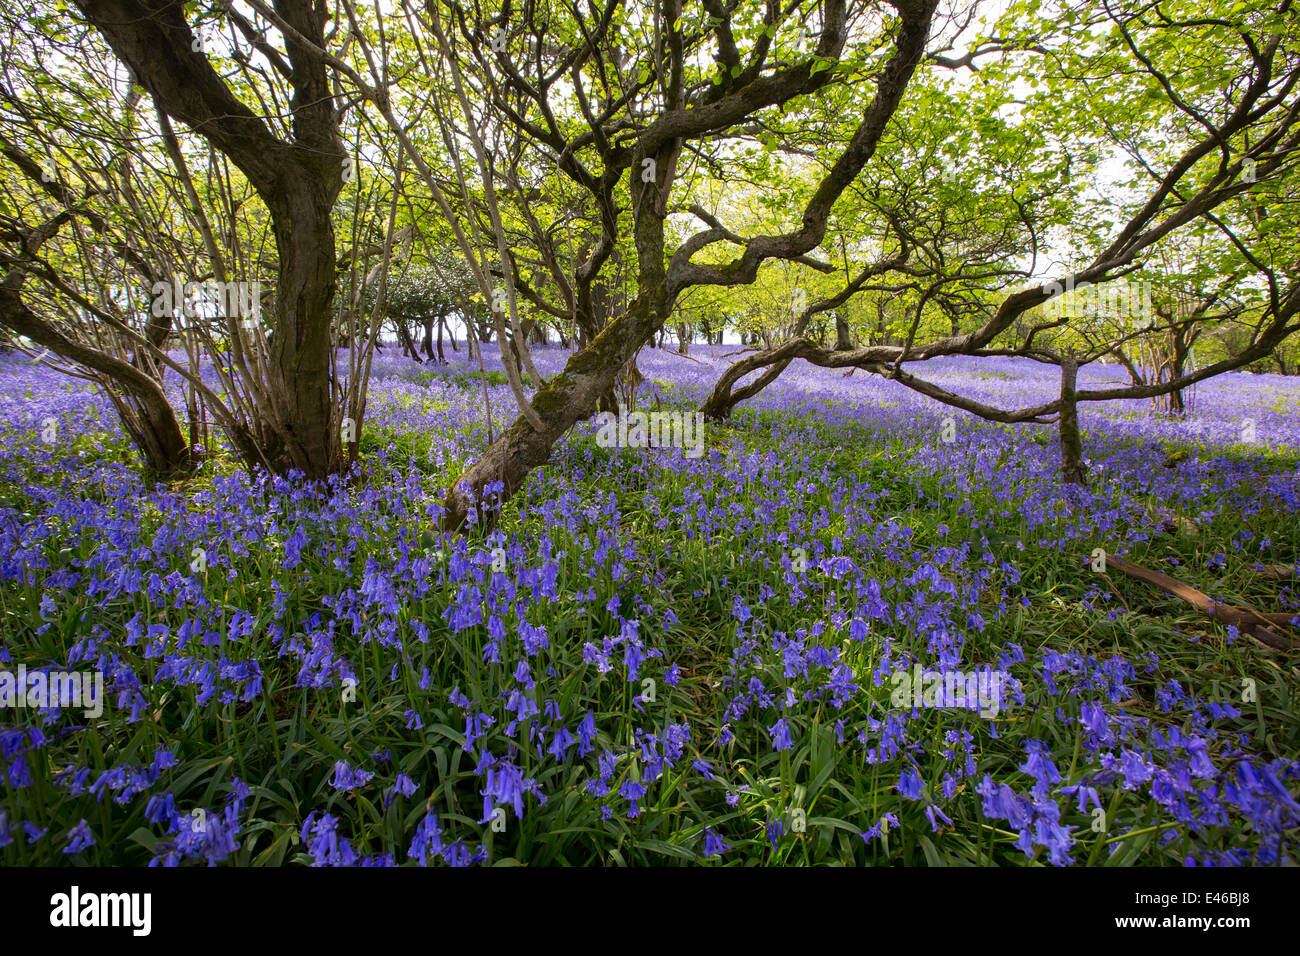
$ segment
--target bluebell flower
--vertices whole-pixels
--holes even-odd
[[[630,810],[628,814],[629,818],[635,818],[640,812],[638,801],[644,797],[647,791],[645,786],[637,781],[629,780],[624,782],[619,791],[622,796],[630,801]]]
[[[578,756],[583,757],[594,749],[594,741],[597,731],[593,712],[588,710],[578,729]]]
[[[711,828],[705,828],[704,832],[705,838],[705,842],[704,853],[706,857],[711,857],[720,856],[729,850],[730,846],[725,843]]]
[[[913,800],[920,800],[922,796],[923,784],[918,774],[910,767],[904,769],[900,774],[900,779],[896,788],[903,797]]]
[[[1125,747],[1122,751],[1120,764],[1124,780],[1124,788],[1132,790],[1151,779],[1151,768],[1141,755]]]
[[[346,761],[341,760],[336,762],[331,786],[336,790],[348,791],[365,785],[376,775],[372,772],[366,771],[351,767]]]
[[[427,857],[440,855],[443,851],[442,832],[436,815],[430,811],[425,816],[417,827],[407,852],[408,858],[418,860],[421,866],[427,865]]]
[[[865,843],[869,843],[883,835],[890,828],[896,828],[900,825],[897,816],[891,813],[884,813],[880,820],[866,831],[860,832],[860,836]]]
[[[929,804],[926,809],[926,815],[930,822],[932,827],[932,832],[939,832],[940,826],[938,820],[942,820],[946,824],[952,825],[952,821],[937,805]]]
[[[782,751],[791,749],[793,745],[788,725],[785,719],[781,717],[775,724],[767,729],[772,738],[772,745],[775,751]]]
[[[778,818],[768,823],[766,829],[768,837],[774,851],[779,850],[779,840],[784,834],[784,822]]]
[[[519,768],[511,761],[503,758],[495,761],[486,771],[486,785],[481,795],[490,797],[498,802],[512,806],[518,819],[524,816],[523,798],[531,781],[525,781]]]
[[[95,845],[96,842],[87,822],[84,818],[67,833],[68,844],[63,848],[62,853],[67,854],[74,854]]]
[[[397,795],[408,799],[418,788],[416,782],[406,774],[399,772],[396,776],[395,783],[386,793],[384,799],[384,806],[387,807]]]
[[[547,752],[557,760],[564,763],[567,758],[567,751],[574,743],[573,738],[567,728],[561,726],[555,731],[551,745],[547,748]]]

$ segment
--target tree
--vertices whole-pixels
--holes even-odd
[[[635,290],[625,310],[614,317],[528,400],[514,387],[521,415],[448,490],[446,526],[460,529],[483,502],[485,489],[497,483],[502,496],[512,494],[573,424],[591,415],[639,349],[652,340],[683,291],[697,285],[733,286],[752,282],[761,264],[771,259],[802,260],[821,243],[833,205],[871,157],[925,49],[936,0],[903,0],[889,7],[826,0],[817,10],[771,4],[753,15],[711,0],[688,12],[678,0],[664,0],[648,12],[610,0],[589,19],[581,9],[562,2],[503,6],[500,15],[472,14],[454,3],[403,4],[403,15],[437,40],[459,122],[443,122],[470,138],[488,210],[507,202],[526,221],[521,189],[497,196],[494,176],[517,152],[527,169],[555,169],[596,213],[596,241],[584,258],[557,277],[578,328],[599,328],[597,284],[621,241],[630,240],[628,260]],[[837,158],[806,203],[799,225],[786,233],[743,240],[714,223],[669,249],[666,222],[680,207],[670,202],[678,181],[690,182],[698,152],[708,161],[759,121],[819,94],[839,97],[833,108],[843,110],[866,80],[871,94],[856,128],[837,149]],[[520,279],[504,249],[504,221],[498,212],[490,216],[511,316]],[[384,78],[372,50],[368,94],[397,136],[404,126],[388,104]],[[695,255],[713,244],[740,241],[741,257],[719,266],[697,262]],[[413,158],[424,185],[435,195],[445,195],[429,161]],[[492,150],[481,129],[502,139]],[[816,42],[801,50],[804,37],[815,31]],[[632,63],[632,47],[646,51]]]
[[[60,207],[14,228],[15,241],[50,222],[64,229],[41,240],[52,253],[38,261],[28,247],[11,254],[10,291],[0,321],[69,363],[68,372],[91,376],[108,390],[149,463],[161,472],[183,471],[210,413],[247,464],[321,477],[345,466],[364,411],[364,383],[378,327],[359,313],[382,289],[397,233],[394,223],[403,172],[400,153],[378,177],[368,177],[342,143],[349,109],[337,102],[335,68],[311,52],[326,44],[326,8],[303,0],[254,5],[251,16],[229,5],[209,10],[151,0],[78,4],[81,16],[41,12],[13,22],[10,34],[30,44],[26,54],[73,45],[77,53],[27,57],[27,64],[47,62],[46,73],[11,59],[3,99],[9,136],[5,158]],[[174,371],[184,382],[191,440],[178,442],[179,425],[161,390],[165,371]],[[100,295],[86,265],[112,256],[124,261],[117,300]],[[341,336],[352,345],[345,379],[336,371],[334,341]],[[344,221],[351,248],[337,250],[334,217]],[[92,106],[101,100],[126,103],[118,117]],[[203,381],[204,362],[217,373],[217,388]],[[117,80],[114,59],[127,67],[129,81]],[[349,182],[348,203],[336,211],[335,202]],[[387,207],[388,229],[370,221]],[[371,148],[388,159],[388,144],[375,142]],[[166,353],[177,344],[186,350],[183,360]],[[190,302],[191,285],[204,302]],[[343,279],[347,296],[334,296]]]
[[[737,362],[724,373],[705,406],[706,415],[722,419],[738,401],[751,397],[796,357],[829,368],[861,368],[896,380],[943,403],[998,422],[1060,422],[1063,479],[1084,481],[1076,403],[1173,395],[1209,377],[1269,356],[1299,327],[1300,296],[1294,252],[1299,220],[1283,198],[1295,179],[1300,138],[1295,12],[1289,5],[1239,4],[1225,18],[1206,20],[1177,4],[1107,4],[1065,10],[1054,22],[1040,19],[1036,2],[1013,7],[999,28],[1002,79],[1013,76],[1043,88],[1024,104],[1025,119],[1052,133],[1065,160],[1090,154],[1100,133],[1104,145],[1128,156],[1134,175],[1122,194],[1088,202],[1077,194],[1070,219],[1033,213],[1028,199],[1035,183],[1044,181],[1043,152],[1008,157],[1021,186],[1010,194],[1015,209],[983,230],[991,234],[1020,230],[1035,246],[1046,228],[1065,222],[1073,245],[1096,249],[1060,279],[1013,290],[1011,280],[1031,278],[1028,270],[998,271],[1005,286],[995,308],[968,290],[946,300],[938,296],[969,268],[970,249],[937,241],[934,211],[897,205],[887,210],[904,244],[903,262],[926,277],[926,290],[913,303],[905,341],[834,352],[802,336]],[[1109,326],[1043,306],[1070,294],[1108,301],[1116,288],[1129,294],[1162,246],[1186,236],[1217,236],[1221,252],[1210,259],[1210,269],[1232,279],[1224,289],[1195,288],[1193,305],[1180,315],[1166,309],[1161,320],[1173,339],[1174,367],[1146,382],[1135,369],[1131,386],[1077,391],[1076,370],[1152,333],[1126,306]],[[999,409],[956,395],[904,370],[902,365],[953,354],[1027,357],[1061,367],[1060,398],[1032,408]],[[1191,370],[1183,354],[1200,331],[1231,319],[1240,308],[1219,308],[1227,296],[1245,292],[1252,284],[1263,293],[1247,339],[1233,354]],[[1178,64],[1193,51],[1214,51],[1214,68],[1179,74]],[[988,170],[967,164],[951,179],[971,181],[971,195],[988,187]],[[985,144],[1006,137],[1004,127],[975,120]],[[950,311],[954,323],[946,332],[934,327],[938,312]],[[759,380],[736,389],[743,377],[761,369]],[[972,66],[979,50],[951,63]],[[1034,50],[1035,59],[1023,59],[1014,50]],[[1106,305],[1084,311],[1089,317],[1108,310]],[[811,308],[830,308],[825,299]]]

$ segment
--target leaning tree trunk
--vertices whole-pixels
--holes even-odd
[[[629,186],[634,242],[637,258],[637,295],[630,307],[603,329],[590,345],[571,357],[562,372],[543,383],[531,401],[531,415],[519,417],[448,490],[443,522],[447,530],[461,530],[473,514],[482,526],[493,523],[499,503],[484,500],[484,492],[490,484],[500,482],[502,500],[520,489],[530,470],[548,461],[553,446],[577,422],[592,415],[600,398],[611,390],[618,375],[667,318],[677,296],[689,282],[670,283],[664,239],[671,183],[686,137],[673,134],[670,127],[642,133],[628,163],[632,170],[641,169],[643,156],[663,171],[662,182],[654,176],[631,177]],[[853,139],[805,212],[803,231],[768,250],[790,260],[809,252],[821,241],[833,203],[870,158],[925,49],[925,41],[937,0],[897,4],[901,20],[895,53],[880,74],[877,96]],[[742,96],[737,120],[767,99],[773,104],[783,103],[801,89],[797,80],[784,97],[760,95],[752,103]],[[761,259],[749,259],[749,266],[729,278],[754,282]],[[688,111],[695,117],[707,110]],[[661,113],[663,119],[679,114]]]
[[[562,372],[545,381],[530,403],[541,419],[544,427],[539,432],[522,415],[448,488],[443,523],[448,531],[461,531],[468,522],[489,526],[494,522],[498,505],[521,487],[530,471],[548,461],[552,448],[574,424],[591,416],[604,396],[612,395],[617,378],[654,332],[659,315],[666,315],[667,305],[663,284],[657,283],[634,300],[626,314],[610,324],[585,348],[571,356]],[[499,500],[486,501],[485,488],[496,481],[504,485]]]
[[[117,410],[124,429],[144,458],[144,473],[150,481],[166,481],[188,475],[192,472],[194,463],[190,443],[186,441],[174,411],[161,390],[118,394],[111,389],[105,388]]]
[[[64,359],[99,373],[102,382],[111,382],[121,393],[109,392],[127,433],[143,455],[148,470],[154,477],[167,478],[183,475],[193,467],[190,448],[177,417],[160,382],[130,362],[70,339],[31,311],[22,300],[17,281],[0,284],[0,321],[8,328]]]
[[[1059,438],[1061,453],[1062,482],[1086,486],[1087,467],[1083,459],[1082,443],[1078,420],[1076,391],[1077,361],[1073,355],[1067,355],[1062,359],[1060,396],[1061,408],[1059,419]]]

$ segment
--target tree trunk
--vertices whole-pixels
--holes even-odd
[[[563,371],[544,382],[531,403],[543,421],[543,431],[538,431],[521,415],[447,490],[443,526],[450,531],[461,531],[468,522],[490,527],[494,522],[499,505],[520,488],[531,470],[549,460],[551,449],[574,424],[593,415],[604,396],[613,396],[617,376],[653,334],[659,316],[668,314],[666,295],[662,282],[653,284],[633,301],[627,313],[608,325],[588,346],[570,357]],[[499,500],[485,501],[485,487],[499,481],[504,486]]]
[[[728,368],[719,379],[709,397],[701,408],[701,412],[706,421],[726,420],[735,406],[760,392],[779,376],[790,363],[788,358],[769,365],[755,380],[732,392],[732,385],[754,368],[762,367],[759,356],[750,356],[741,360]]]
[[[436,357],[433,349],[434,323],[434,319],[426,316],[423,321],[424,337],[422,345],[422,350],[428,361],[434,361]],[[441,327],[439,323],[439,338],[441,335]]]
[[[135,394],[119,395],[109,389],[109,396],[117,408],[123,427],[144,458],[145,474],[150,481],[166,481],[191,474],[195,463],[191,453],[191,445],[185,439],[173,409],[159,388],[159,394]]]
[[[1077,362],[1073,355],[1066,355],[1061,362],[1061,409],[1059,419],[1059,437],[1061,453],[1062,481],[1086,487],[1087,466],[1084,462],[1082,444],[1078,421],[1076,394]]]
[[[333,203],[331,188],[306,180],[297,182],[284,201],[288,209],[273,217],[280,265],[277,286],[277,334],[271,342],[267,385],[271,406],[267,432],[280,435],[280,448],[271,447],[270,464],[278,469],[295,468],[311,478],[324,478],[342,464],[341,438],[335,420],[330,383],[334,355],[331,346],[331,306],[335,290],[335,240],[330,216]]]
[[[841,351],[849,351],[853,349],[853,345],[848,323],[841,310],[837,310],[836,315],[836,333],[837,337],[836,346],[836,350]]]
[[[1178,328],[1171,331],[1172,371],[1172,378],[1177,379],[1184,377],[1191,346],[1187,339],[1186,328]],[[1175,389],[1169,396],[1169,412],[1178,417],[1183,417],[1187,411],[1187,402],[1182,389]]]
[[[298,469],[311,478],[323,478],[343,464],[331,386],[334,358],[331,340],[336,271],[335,233],[330,215],[343,184],[346,154],[339,136],[339,119],[327,65],[305,45],[289,42],[281,66],[291,82],[292,140],[280,139],[234,92],[201,51],[184,5],[161,0],[76,0],[77,6],[170,117],[183,122],[241,168],[270,213],[278,262],[275,301],[275,333],[268,338],[265,400],[259,397],[255,430],[267,463],[278,470]],[[286,25],[286,36],[296,34],[317,50],[326,48],[325,27],[332,14],[324,5],[305,0],[276,0],[275,9]]]
[[[396,324],[399,342],[404,353],[417,362],[421,361],[417,348],[405,320],[398,320]]]

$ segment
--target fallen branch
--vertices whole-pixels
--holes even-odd
[[[1242,633],[1273,649],[1289,651],[1296,649],[1297,640],[1276,630],[1274,625],[1290,626],[1297,614],[1275,613],[1260,613],[1248,608],[1238,607],[1220,602],[1170,576],[1154,571],[1115,555],[1106,554],[1106,566],[1119,571],[1128,576],[1160,588],[1192,605],[1195,609],[1226,625],[1233,625]]]

